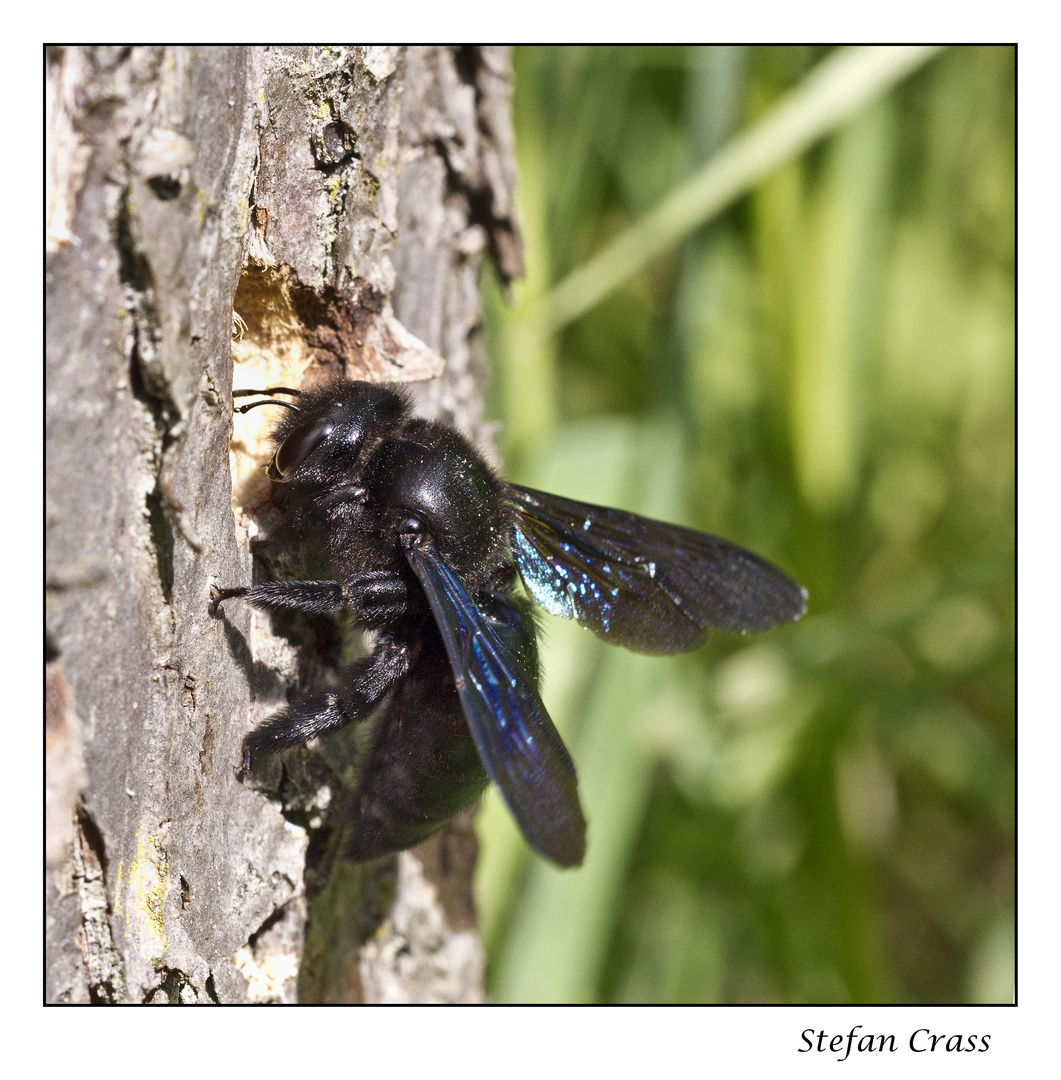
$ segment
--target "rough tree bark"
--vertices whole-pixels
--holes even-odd
[[[424,412],[447,415],[478,437],[481,373],[477,349],[479,259],[489,250],[506,277],[518,273],[506,54],[492,48],[53,48],[48,54],[47,659],[48,768],[47,997],[68,1002],[474,1000],[481,998],[481,950],[474,931],[470,884],[475,849],[469,816],[397,860],[356,868],[336,857],[343,826],[336,808],[351,761],[343,744],[286,756],[244,777],[237,772],[241,737],[296,685],[326,679],[348,645],[334,626],[303,619],[273,620],[235,603],[216,616],[209,611],[209,585],[250,582],[249,540],[269,524],[269,503],[255,466],[258,411],[236,419],[231,473],[232,380],[249,387],[265,379],[317,381],[331,373],[409,381],[443,373],[415,391]]]

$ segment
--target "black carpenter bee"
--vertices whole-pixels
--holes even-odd
[[[273,539],[303,552],[313,547],[331,571],[331,580],[285,581],[214,590],[215,603],[239,596],[256,606],[324,613],[350,612],[359,629],[375,631],[374,651],[345,670],[338,689],[288,706],[249,733],[244,742],[244,769],[254,755],[284,750],[366,717],[382,704],[353,799],[352,859],[363,860],[408,848],[435,831],[494,782],[532,848],[561,867],[580,865],[585,851],[585,828],[573,763],[539,696],[536,633],[531,604],[515,590],[517,572],[531,598],[549,613],[576,620],[605,641],[645,653],[666,654],[698,648],[712,631],[760,631],[803,615],[807,592],[775,567],[732,543],[699,532],[513,485],[501,480],[464,436],[443,423],[416,418],[395,388],[341,379],[314,391],[275,390],[236,392],[266,396],[238,411],[272,402],[288,410],[274,431],[275,450],[268,468],[283,515]]]

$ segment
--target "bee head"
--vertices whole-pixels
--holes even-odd
[[[383,386],[343,380],[317,390],[302,393],[278,425],[273,436],[276,448],[266,473],[274,483],[293,484],[307,492],[348,483],[383,425],[390,425],[406,411],[406,405],[399,395]]]

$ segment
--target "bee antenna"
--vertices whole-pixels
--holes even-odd
[[[276,405],[291,409],[295,411],[300,411],[297,405],[281,400],[265,399],[250,403],[238,407],[233,411],[243,414],[254,408],[265,405]]]
[[[302,391],[285,387],[274,387],[262,390],[248,389],[234,389],[232,392],[233,397],[244,396],[274,396],[278,394],[284,394],[296,396],[301,396]]]
[[[262,390],[246,389],[236,389],[232,391],[233,397],[254,396],[264,396],[268,398],[280,394],[292,395],[298,397],[302,395],[300,390],[284,387],[273,387]],[[243,414],[261,405],[273,404],[299,411],[297,406],[291,403],[277,400],[264,400],[248,404],[234,409],[238,413]]]

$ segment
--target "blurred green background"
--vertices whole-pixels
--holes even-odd
[[[672,230],[677,239],[617,284],[599,283],[600,302],[565,311],[552,289],[617,239],[635,252],[655,246],[629,231],[703,168],[724,161],[733,137],[766,124],[775,150],[799,124],[818,72],[842,54],[825,48],[519,48],[514,105],[527,276],[505,297],[489,267],[482,281],[492,396],[508,478],[576,498],[615,505],[726,536],[769,558],[810,589],[809,614],[799,623],[752,638],[715,638],[699,653],[647,659],[605,646],[579,627],[546,616],[543,638],[544,698],[577,763],[590,843],[584,868],[561,873],[531,855],[493,791],[477,821],[482,844],[477,884],[491,998],[500,1001],[689,1002],[1010,1002],[1014,991],[1014,269],[1015,56],[1012,48],[949,48],[884,83],[844,122],[821,121],[823,136],[763,167],[736,153],[736,197]],[[854,71],[869,57],[846,53]]]

